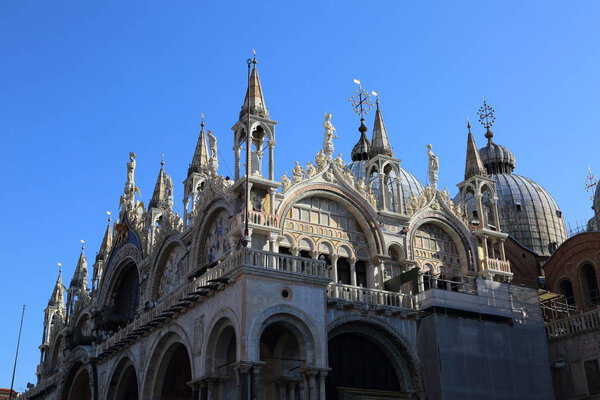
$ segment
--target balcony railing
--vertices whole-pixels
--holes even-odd
[[[495,271],[497,271],[505,273],[511,273],[510,262],[491,258],[486,258],[482,261],[484,261],[484,268],[482,269],[486,269],[485,267],[487,264],[487,269]]]
[[[295,256],[252,249],[243,249],[241,261],[244,265],[248,266],[275,270],[299,274],[326,278],[330,278],[330,271],[326,266],[325,261]]]
[[[405,308],[414,308],[414,299],[412,295],[370,288],[359,287],[335,283],[331,283],[328,288],[327,295],[329,298],[378,306],[385,306]]]
[[[278,219],[276,215],[264,212],[254,211],[249,211],[248,215],[249,217],[249,224],[260,226],[277,228],[278,224]],[[245,220],[245,212],[242,211],[236,215],[231,219],[230,226],[230,230],[234,230],[235,228],[244,224]]]
[[[452,279],[435,278],[424,275],[423,280],[423,291],[431,289],[439,289],[452,291],[476,295],[477,291],[476,278],[474,277],[458,275],[453,275],[447,274]]]
[[[595,309],[576,315],[550,322],[546,324],[546,332],[549,338],[555,338],[593,330],[600,329],[600,308]]]
[[[324,261],[309,259],[288,255],[247,248],[242,248],[234,253],[193,281],[188,283],[161,301],[154,307],[139,314],[134,320],[107,339],[97,347],[95,354],[99,355],[113,348],[119,347],[133,341],[145,331],[149,330],[163,321],[171,317],[182,309],[190,306],[201,297],[199,293],[207,290],[202,288],[209,285],[212,281],[229,276],[242,266],[280,271],[293,274],[325,278],[329,278],[329,272]]]

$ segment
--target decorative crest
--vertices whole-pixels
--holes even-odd
[[[363,119],[373,107],[370,97],[369,93],[365,90],[362,87],[360,80],[354,78],[354,83],[358,85],[358,89],[354,91],[354,94],[348,99],[352,104],[354,111]]]
[[[495,121],[495,117],[494,114],[495,112],[493,108],[487,105],[485,97],[483,97],[483,106],[479,108],[478,114],[479,116],[479,121],[485,128],[489,130],[493,125]]]

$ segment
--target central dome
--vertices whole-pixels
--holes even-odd
[[[498,205],[501,229],[509,234],[523,245],[541,255],[550,255],[567,238],[565,225],[562,213],[556,202],[549,192],[531,179],[512,173],[516,165],[515,156],[507,147],[494,143],[492,139],[493,133],[488,129],[486,133],[488,144],[479,150],[482,161],[490,177],[495,180],[498,199]]]
[[[424,185],[413,175],[398,165],[399,174],[398,178],[400,185],[401,196],[404,209],[400,212],[405,213],[406,211],[405,206],[410,198],[411,196],[420,194],[424,189]],[[362,178],[372,189],[375,195],[379,198],[380,190],[379,179],[371,179],[367,171],[369,161],[365,160],[360,161],[354,161],[346,165],[345,169],[353,173],[353,174],[357,182]],[[393,190],[394,197],[399,195]],[[399,199],[395,198],[395,202],[397,205]]]

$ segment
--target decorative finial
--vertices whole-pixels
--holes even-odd
[[[484,95],[483,100],[483,106],[479,108],[478,114],[479,116],[479,122],[486,128],[486,132],[485,136],[488,140],[488,144],[492,142],[493,133],[491,129],[495,121],[495,115],[494,117],[495,110],[487,104],[486,100]]]
[[[201,113],[201,126],[202,130],[204,130],[205,122],[205,114],[203,113]]]
[[[256,54],[256,50],[255,49],[251,50],[253,51],[253,58],[252,62],[254,66],[257,64]]]
[[[369,93],[362,88],[361,81],[357,79],[353,79],[354,83],[358,85],[358,89],[354,93],[348,100],[352,103],[352,106],[355,112],[361,117],[361,121],[364,120],[364,116],[372,109],[373,105],[371,102]]]
[[[585,188],[586,192],[587,190],[588,192],[598,184],[598,180],[596,176],[592,173],[591,169],[588,165],[588,173],[586,177]],[[594,199],[594,193],[590,196],[590,198],[593,202]]]
[[[57,264],[59,267],[59,274],[62,274],[62,264],[63,263],[59,262]]]
[[[81,239],[80,241],[82,245],[81,247],[83,251],[85,247],[85,240]]]
[[[162,153],[161,162],[161,169],[164,169],[165,161],[165,155],[166,154]]]
[[[106,211],[106,213],[108,216],[108,222],[110,225],[111,219],[111,215],[112,215],[111,211]]]
[[[467,123],[468,133],[471,134],[471,127],[470,120],[467,116]]]

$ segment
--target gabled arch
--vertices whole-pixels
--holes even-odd
[[[108,298],[114,289],[115,281],[123,268],[131,264],[132,263],[138,266],[142,260],[142,253],[137,247],[130,243],[118,249],[117,253],[112,257],[103,277],[100,286],[97,300],[97,304],[101,307],[108,304]],[[138,270],[138,276],[141,276],[139,269]]]
[[[412,260],[415,256],[413,243],[415,239],[415,235],[420,226],[428,223],[436,225],[442,228],[454,241],[459,253],[461,265],[466,266],[468,270],[474,272],[478,270],[477,265],[477,250],[471,238],[471,234],[460,220],[455,217],[448,211],[444,212],[431,209],[426,207],[415,214],[411,220],[409,227],[407,240],[408,250]]]
[[[291,191],[286,193],[286,197],[277,210],[277,216],[283,231],[289,210],[299,201],[311,197],[319,197],[328,199],[344,206],[355,218],[367,240],[372,257],[378,254],[383,254],[383,235],[376,221],[376,217],[372,211],[372,206],[363,199],[355,197],[355,194],[343,189],[339,186],[331,184],[316,183],[307,185],[298,185],[293,187]]]
[[[207,264],[208,257],[205,250],[206,241],[208,236],[208,232],[215,220],[221,212],[225,212],[229,218],[234,215],[233,203],[227,201],[223,198],[216,198],[215,200],[205,206],[199,213],[200,217],[195,224],[194,229],[194,235],[192,241],[192,252],[193,256],[189,258],[189,263],[188,270],[192,271]]]
[[[148,298],[153,301],[158,300],[159,288],[163,277],[166,264],[168,257],[179,247],[184,253],[186,250],[186,245],[180,240],[179,235],[173,234],[164,238],[155,252],[151,262],[150,279]],[[189,270],[189,262],[182,265],[185,271],[181,271],[182,275],[186,275]]]

